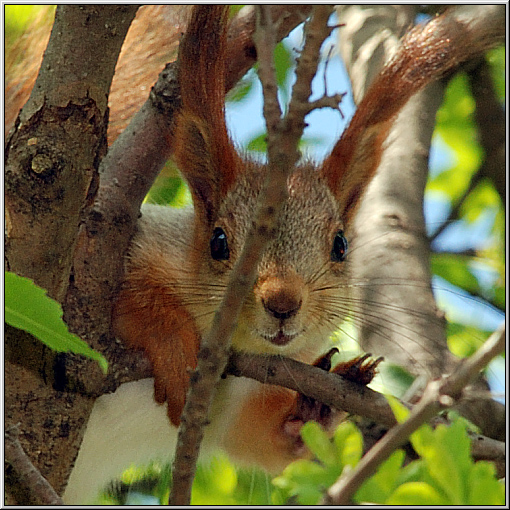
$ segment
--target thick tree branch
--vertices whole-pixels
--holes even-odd
[[[88,194],[93,192],[99,161],[106,149],[105,140],[108,94],[115,66],[123,40],[136,10],[136,6],[80,6],[64,5],[57,8],[54,27],[39,75],[29,100],[20,114],[16,128],[7,141],[6,150],[6,201],[7,229],[6,260],[10,270],[31,278],[61,302],[67,288],[80,213]]]
[[[12,422],[22,421],[26,412],[52,423],[52,427],[33,424],[40,431],[44,431],[44,443],[55,462],[44,454],[41,458],[46,471],[53,470],[52,484],[60,491],[67,478],[72,459],[78,448],[82,427],[94,402],[88,397],[115,390],[123,381],[150,376],[150,371],[142,353],[125,350],[119,342],[113,341],[110,331],[111,301],[122,271],[122,256],[132,235],[140,204],[155,176],[169,154],[167,134],[171,125],[171,112],[166,111],[161,114],[161,105],[165,103],[174,109],[178,104],[175,82],[163,76],[145,108],[156,110],[159,115],[141,113],[139,122],[134,122],[116,149],[112,151],[101,167],[102,176],[96,200],[97,209],[91,208],[85,216],[75,252],[68,243],[65,263],[68,270],[59,275],[59,267],[49,263],[44,252],[50,245],[49,254],[59,244],[49,239],[44,249],[40,250],[46,264],[42,277],[60,276],[52,294],[60,300],[69,280],[69,262],[74,254],[72,287],[66,299],[65,316],[72,329],[105,355],[111,364],[107,381],[94,363],[73,355],[53,356],[47,366],[47,355],[27,366],[27,356],[17,356],[9,366],[8,380],[17,382],[9,387],[9,398],[6,406],[8,419]],[[72,34],[79,40],[78,48],[89,49],[87,36],[92,36],[94,51],[88,53],[90,59],[99,50],[102,60],[110,50],[108,45],[98,45],[96,40],[101,40],[89,22],[85,34],[79,26]],[[309,7],[279,7],[278,12],[291,12],[279,25],[279,38],[283,36],[302,19],[292,12],[306,11]],[[66,414],[71,433],[65,455],[60,454],[56,444],[64,439],[58,435],[61,419]],[[238,71],[229,71],[231,87],[253,60],[253,54],[248,51],[241,59],[246,63],[238,65]],[[10,257],[13,261],[20,255],[34,257],[35,236],[26,236],[30,243],[29,247],[24,246]],[[44,374],[50,374],[49,382],[53,380],[53,369],[58,373],[58,389],[68,392],[65,400],[59,400]],[[8,233],[18,242],[25,238],[18,234],[18,218],[7,216]],[[41,399],[26,403],[26,391],[34,389],[34,384],[41,389]],[[95,176],[100,156],[96,155],[86,166],[89,178]],[[90,189],[87,203],[92,204],[98,180],[94,177],[87,185]],[[121,34],[115,24],[104,19],[98,24],[104,29]],[[18,144],[22,147],[36,147],[37,137],[28,136]],[[45,171],[44,158],[35,159],[34,174],[39,175]],[[72,222],[66,211],[66,227],[72,227],[70,234],[75,239],[78,220]],[[72,204],[80,211],[86,192],[73,188],[80,196]],[[82,137],[86,130],[78,129],[80,147],[85,151],[88,141]],[[58,207],[48,208],[51,221],[59,216]],[[231,36],[231,46],[238,48],[235,29]],[[27,201],[35,205],[42,203],[41,195]],[[58,240],[61,243],[64,231],[57,226]],[[16,138],[11,137],[7,147],[13,149]],[[65,66],[57,66],[53,71],[65,73]],[[83,54],[75,49],[68,54],[79,57]],[[103,111],[93,119],[103,121],[105,116]],[[45,402],[54,402],[52,411],[48,411]],[[101,143],[105,143],[104,130],[99,131]],[[91,69],[91,80],[101,70]],[[50,283],[38,280],[43,287],[50,288]],[[29,453],[32,447],[29,442],[23,445]],[[17,193],[21,185],[12,185],[12,189]],[[79,11],[86,16],[89,11],[88,7]],[[104,11],[118,8],[109,5]],[[94,155],[94,150],[87,150],[87,154]],[[153,165],[147,173],[147,163]],[[251,26],[255,25],[252,11]],[[37,224],[44,218],[39,214]],[[71,5],[59,9],[72,9]],[[35,72],[37,65],[30,68]]]
[[[429,262],[429,249],[423,213],[423,197],[428,171],[428,154],[437,110],[441,103],[444,85],[436,82],[414,97],[401,112],[394,125],[378,170],[365,195],[355,221],[356,230],[350,253],[356,294],[353,304],[353,318],[360,331],[360,343],[365,351],[382,355],[416,375],[426,373],[436,377],[449,370],[454,361],[446,346],[444,314],[437,308],[432,292]],[[390,56],[401,32],[413,22],[415,9],[410,6],[379,6],[345,6],[339,13],[340,21],[347,24],[339,32],[342,39],[340,46],[348,48],[346,64],[354,83],[353,88],[358,97],[367,89],[369,77],[375,75],[376,71],[368,71],[374,66],[378,71],[382,62]],[[491,27],[495,32],[501,29],[501,11],[471,7],[453,9],[451,14],[469,24]],[[478,410],[470,404],[463,412],[470,412],[469,418],[483,427],[483,416],[494,416],[494,411]],[[498,431],[486,430],[487,434],[499,438],[503,428]],[[497,405],[486,401],[483,406]],[[360,37],[365,32],[368,39]],[[379,23],[372,23],[374,16]]]
[[[97,186],[99,161],[106,150],[107,98],[115,66],[125,34],[136,11],[137,6],[87,6],[65,5],[57,7],[54,26],[39,76],[29,101],[21,113],[6,145],[6,263],[10,270],[31,278],[57,300],[62,301],[68,286],[82,209],[93,197]],[[62,491],[80,443],[82,426],[94,402],[84,396],[70,394],[64,399],[59,391],[65,383],[66,376],[61,356],[51,369],[60,374],[58,384],[41,381],[37,374],[46,372],[47,355],[39,359],[40,369],[30,365],[31,356],[25,356],[22,363],[6,363],[6,379],[9,385],[6,395],[6,423],[21,423],[20,442],[34,464],[57,491]],[[103,378],[102,373],[90,362],[79,374],[85,380]],[[16,350],[16,336],[11,329],[7,341]]]

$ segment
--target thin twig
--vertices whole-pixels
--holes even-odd
[[[341,477],[328,491],[322,503],[330,505],[344,505],[350,503],[355,493],[366,479],[376,472],[377,467],[389,457],[391,453],[404,444],[412,433],[438,413],[442,409],[451,405],[462,396],[462,389],[479,374],[480,370],[493,358],[505,350],[505,328],[504,323],[484,344],[472,357],[459,363],[457,369],[450,376],[429,382],[422,397],[406,421],[392,428],[362,459],[354,470]]]
[[[33,464],[23,449],[18,439],[19,433],[19,424],[9,427],[5,432],[5,459],[13,468],[20,478],[27,490],[30,491],[30,495],[34,502],[41,505],[63,505],[63,501],[58,495],[53,488],[40,472]]]
[[[261,5],[256,39],[260,76],[264,92],[264,110],[268,134],[268,161],[269,171],[258,203],[254,226],[248,235],[241,255],[233,271],[221,304],[215,315],[211,329],[203,340],[196,370],[192,376],[181,423],[173,468],[174,475],[169,504],[186,505],[190,502],[191,488],[200,446],[217,384],[227,364],[231,339],[244,301],[255,283],[257,266],[266,245],[275,233],[279,214],[287,193],[287,181],[299,157],[297,145],[303,133],[305,109],[296,105],[298,101],[307,101],[311,94],[311,81],[316,71],[309,70],[302,72],[298,63],[295,91],[287,117],[280,122],[281,111],[276,96],[277,91],[274,76],[273,54],[276,37],[274,24],[270,12],[270,6]],[[307,37],[303,53],[310,58],[314,58],[308,46],[316,47],[315,66],[318,60],[320,45]],[[316,24],[331,7],[317,6],[311,23]]]

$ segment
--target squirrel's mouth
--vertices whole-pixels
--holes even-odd
[[[290,334],[286,333],[280,329],[278,332],[272,335],[266,334],[262,335],[264,339],[275,345],[282,346],[286,345],[292,341],[292,340],[298,336],[298,333],[294,333]]]

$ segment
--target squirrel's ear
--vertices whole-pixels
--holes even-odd
[[[222,5],[200,5],[194,7],[187,29],[179,48],[179,69],[178,73],[182,104],[181,110],[176,124],[174,157],[191,190],[196,211],[208,225],[212,223],[216,216],[221,199],[235,181],[240,164],[240,160],[228,135],[224,112],[225,84],[225,60],[227,36],[228,6]]]
[[[489,23],[483,19],[466,22],[461,8],[455,8],[423,25],[416,26],[406,34],[396,54],[376,78],[359,105],[352,120],[330,155],[324,162],[320,171],[339,203],[344,221],[347,225],[353,217],[364,191],[370,182],[380,162],[384,142],[396,116],[411,97],[428,83],[440,78],[466,61],[481,55],[487,50],[503,42],[505,34],[504,9],[494,10],[494,23]]]

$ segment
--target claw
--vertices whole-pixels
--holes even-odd
[[[334,354],[335,354],[339,352],[338,348],[334,347],[333,347],[325,354],[316,360],[313,364],[315,366],[329,372],[331,369],[331,360]]]
[[[294,443],[295,452],[300,452],[304,447],[299,432],[304,423],[313,420],[319,423],[328,430],[334,421],[335,412],[331,407],[303,394],[298,393],[295,401],[294,410],[290,416],[288,416],[283,425],[283,431]],[[364,385],[369,384],[375,376],[377,367],[383,359],[382,357],[369,360],[371,354],[362,355],[348,361],[339,363],[331,371],[331,360],[334,354],[339,353],[338,349],[334,347],[325,354],[316,360],[313,365],[336,374],[349,380]]]
[[[364,354],[346,362],[342,362],[336,365],[332,372],[345,378],[353,382],[356,382],[365,386],[371,382],[375,376],[377,367],[384,359],[382,356],[374,360],[370,360],[363,364],[372,354]]]

